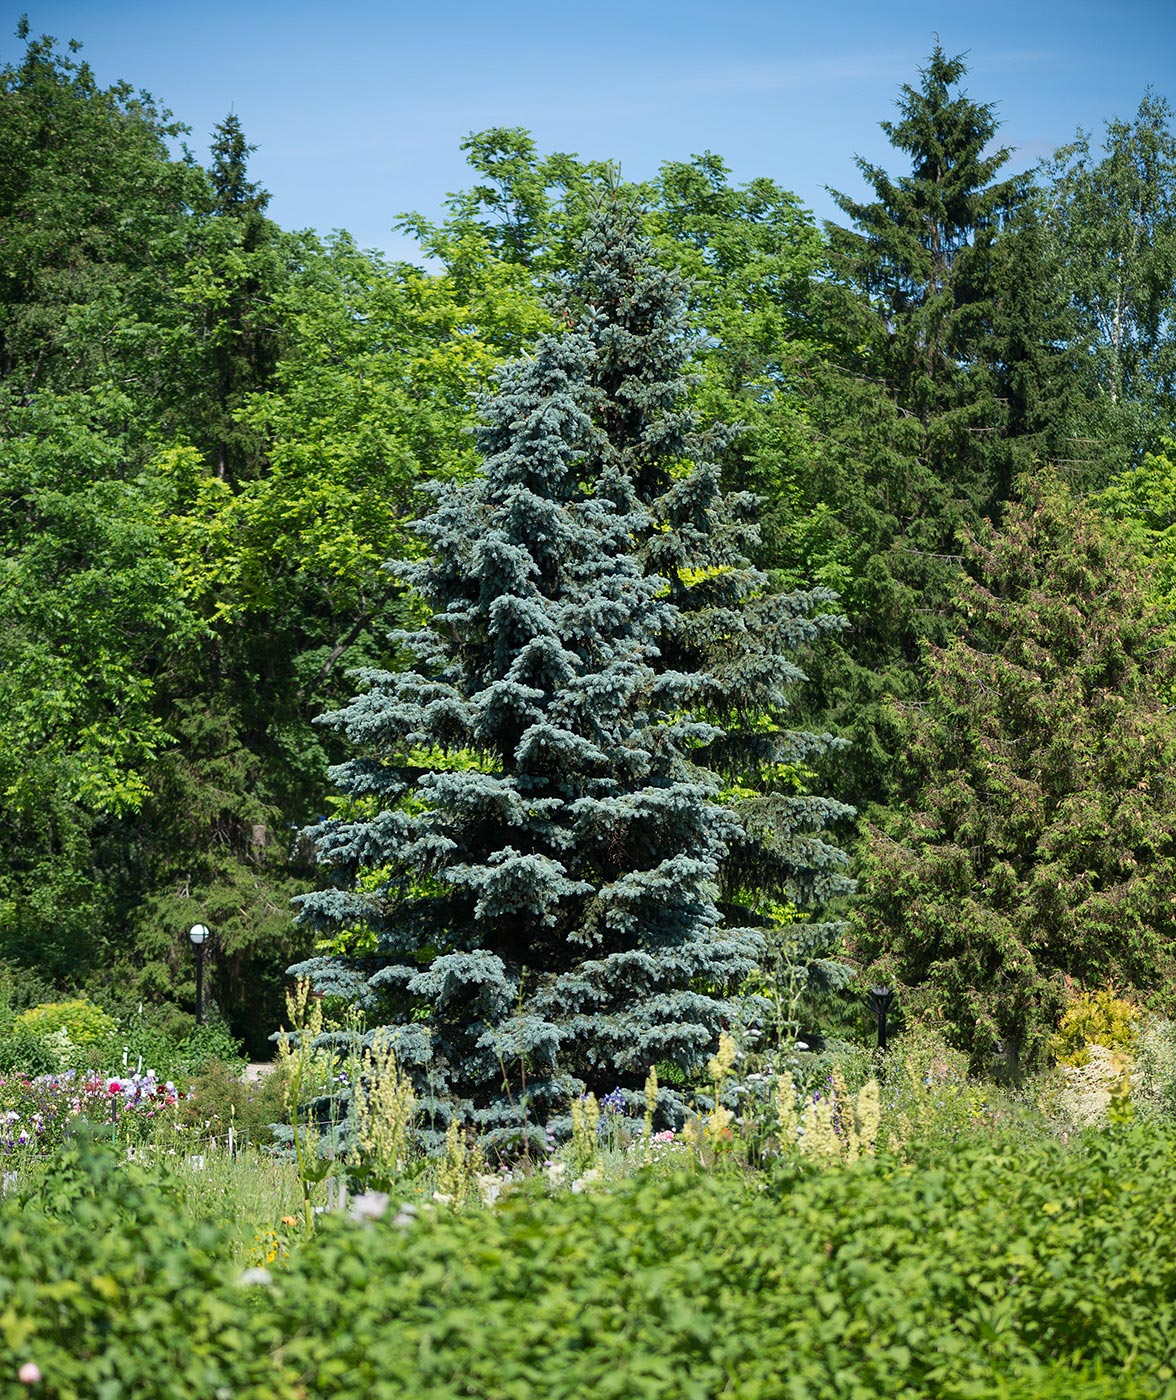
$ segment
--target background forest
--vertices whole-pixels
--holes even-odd
[[[724,768],[726,804],[813,797],[849,857],[861,892],[781,880],[759,922],[783,930],[831,912],[843,941],[805,954],[845,964],[859,981],[894,979],[907,1011],[937,1019],[975,1062],[1016,1064],[1037,1055],[1073,987],[1116,987],[1170,1014],[1176,875],[1172,607],[1176,578],[1176,143],[1170,107],[1157,93],[1023,175],[1009,177],[993,106],[964,94],[965,62],[937,49],[899,95],[887,168],[861,163],[869,198],[838,197],[843,222],[819,228],[794,195],[767,177],[735,185],[721,157],[707,152],[630,186],[610,167],[539,149],[523,129],[483,130],[464,142],[471,175],[440,222],[405,213],[420,266],[272,222],[239,118],[228,114],[199,158],[167,112],[128,84],[102,89],[78,54],[23,31],[0,90],[0,532],[0,960],[20,1005],[83,989],[106,1005],[193,1005],[189,924],[205,921],[219,940],[211,964],[217,1006],[255,1055],[267,1054],[288,966],[315,953],[364,953],[347,920],[294,923],[292,899],[326,883],[309,829],[356,812],[327,771],[356,755],[356,732],[314,720],[351,702],[359,672],[398,675],[409,663],[397,630],[413,630],[445,594],[417,521],[502,444],[474,436],[478,401],[508,362],[583,335],[608,288],[585,285],[584,248],[603,204],[641,210],[637,257],[680,290],[662,367],[696,436],[632,470],[660,480],[632,509],[663,499],[687,459],[711,462],[724,500],[758,496],[731,561],[677,559],[679,591],[738,567],[751,582],[721,603],[735,611],[805,594],[818,611],[787,678],[787,727],[821,742]],[[735,704],[748,731],[783,725],[781,699]],[[797,1009],[816,1031],[851,1016],[852,999]],[[415,594],[384,565],[407,560]],[[731,878],[719,903],[747,903]]]

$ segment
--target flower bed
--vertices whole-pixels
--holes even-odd
[[[13,1074],[0,1078],[0,1161],[6,1174],[18,1170],[21,1162],[43,1157],[59,1149],[69,1138],[74,1128],[84,1122],[92,1131],[109,1129],[111,1139],[131,1147],[152,1139],[162,1123],[174,1119],[179,1095],[172,1081],[161,1082],[151,1071],[114,1076],[87,1075],[72,1071],[36,1076]]]

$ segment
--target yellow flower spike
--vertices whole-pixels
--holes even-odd
[[[871,1079],[860,1089],[857,1100],[856,1111],[861,1148],[865,1153],[873,1154],[878,1139],[881,1117],[881,1103],[880,1088],[877,1080]]]
[[[719,1040],[719,1051],[708,1061],[707,1072],[711,1079],[721,1084],[730,1074],[735,1062],[736,1048],[733,1037],[728,1032],[721,1032]]]
[[[650,1069],[645,1086],[644,1145],[644,1159],[647,1166],[652,1163],[652,1139],[654,1119],[658,1096],[658,1081],[656,1066]]]
[[[796,1148],[800,1121],[796,1101],[795,1083],[790,1072],[785,1069],[777,1076],[775,1088],[775,1097],[777,1120],[781,1151],[786,1152]]]

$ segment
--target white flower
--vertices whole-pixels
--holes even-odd
[[[595,1167],[585,1172],[580,1178],[572,1182],[571,1187],[572,1193],[579,1194],[589,1189],[603,1180],[603,1173],[600,1167]]]
[[[495,1203],[502,1191],[503,1185],[502,1179],[497,1175],[479,1173],[476,1178],[477,1183],[483,1202],[487,1206],[491,1206]]]
[[[270,1286],[273,1282],[273,1277],[269,1270],[263,1267],[249,1267],[242,1272],[237,1281],[239,1286]]]
[[[381,1218],[387,1211],[390,1199],[386,1193],[370,1191],[356,1195],[352,1198],[349,1209],[350,1218],[359,1221],[368,1221]]]

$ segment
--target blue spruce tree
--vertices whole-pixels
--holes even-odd
[[[669,1062],[691,1077],[733,1015],[732,995],[766,952],[771,919],[743,910],[757,881],[807,908],[845,887],[843,856],[819,834],[845,807],[791,792],[730,801],[732,777],[781,770],[830,740],[794,734],[778,722],[796,671],[786,654],[834,624],[814,613],[825,595],[776,599],[742,553],[751,501],[723,496],[716,469],[690,459],[700,443],[682,406],[686,345],[680,286],[656,269],[628,211],[611,205],[592,224],[570,296],[582,304],[576,331],[542,339],[531,358],[511,366],[483,407],[483,472],[469,485],[444,488],[419,532],[432,548],[429,561],[398,567],[428,613],[423,627],[402,637],[415,669],[361,674],[365,692],[329,719],[363,755],[334,771],[351,811],[315,829],[319,858],[335,872],[334,887],[303,897],[302,917],[323,933],[366,928],[376,951],[363,960],[318,960],[303,967],[321,987],[379,1007],[440,1128],[454,1112],[477,1123],[489,1144],[515,1142],[523,1128],[561,1117],[572,1093],[641,1085],[651,1065]]]
[[[759,543],[759,499],[750,493],[724,492],[718,462],[739,430],[722,424],[701,433],[686,405],[694,340],[687,316],[688,288],[678,273],[660,268],[635,207],[613,203],[592,219],[581,245],[582,261],[569,286],[564,320],[578,320],[596,350],[591,372],[598,431],[588,477],[611,467],[628,477],[649,521],[639,552],[646,573],[667,579],[669,602],[654,664],[665,699],[715,723],[715,736],[692,752],[693,763],[719,777],[740,821],[720,868],[720,908],[728,920],[755,925],[764,932],[763,964],[779,994],[782,979],[792,988],[792,1000],[813,999],[848,980],[850,970],[838,957],[845,925],[804,918],[852,890],[845,854],[824,835],[830,825],[854,815],[852,807],[807,792],[806,764],[844,743],[830,735],[799,731],[790,722],[790,695],[803,676],[794,657],[845,625],[845,618],[827,610],[837,599],[827,588],[781,594],[749,559]]]

